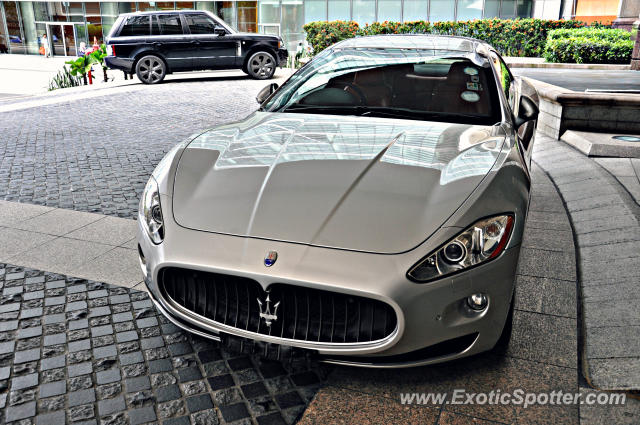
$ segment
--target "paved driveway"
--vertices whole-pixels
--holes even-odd
[[[257,109],[255,95],[268,82],[252,80],[240,73],[231,76],[208,73],[206,78],[193,77],[194,73],[158,86],[137,85],[119,88],[116,94],[97,96],[71,101],[65,96],[63,102],[0,113],[0,199],[92,212],[127,218],[135,217],[139,196],[153,168],[172,146],[192,134],[218,124],[239,119]],[[285,71],[279,70],[281,78],[287,75]],[[0,108],[8,104],[0,102]]]

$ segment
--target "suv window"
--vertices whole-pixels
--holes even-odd
[[[215,28],[219,26],[214,20],[209,17],[205,15],[197,14],[184,14],[191,34],[215,34]]]
[[[160,29],[160,34],[165,35],[183,35],[183,30],[179,14],[167,14],[165,15],[157,15],[157,19],[159,23]]]
[[[129,16],[126,21],[119,35],[120,36],[145,36],[150,35],[150,15],[143,15],[141,16]]]

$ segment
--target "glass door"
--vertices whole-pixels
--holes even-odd
[[[63,33],[62,29],[62,25],[54,24],[49,24],[48,27],[49,38],[48,36],[49,42],[51,47],[52,55],[57,56],[66,56]]]
[[[65,46],[66,56],[77,56],[77,51],[76,47],[74,25],[62,25]]]
[[[48,37],[51,47],[53,56],[77,56],[76,36],[75,27],[73,24],[67,24],[47,23],[47,29]]]

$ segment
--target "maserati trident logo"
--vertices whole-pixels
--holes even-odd
[[[278,255],[279,254],[275,251],[269,251],[267,255],[264,260],[264,265],[267,267],[271,267],[276,262]]]
[[[265,301],[266,307],[258,297],[257,299],[259,306],[260,312],[259,317],[265,321],[266,326],[270,327],[273,321],[277,320],[277,310],[279,306],[280,302],[279,301],[273,305],[273,314],[271,311],[271,301],[268,293]],[[263,310],[263,306],[265,307]]]

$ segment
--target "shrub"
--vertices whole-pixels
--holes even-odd
[[[312,46],[314,55],[325,49],[327,47],[345,39],[355,37],[358,32],[359,28],[358,24],[353,21],[334,21],[330,22],[312,22],[307,24],[303,27],[307,35],[307,42]]]
[[[418,21],[401,23],[388,21],[382,22],[377,22],[360,27],[354,22],[337,21],[331,22],[313,22],[305,25],[304,29],[307,34],[307,42],[312,46],[314,55],[338,41],[357,36],[385,34],[431,34],[454,35],[471,37],[483,40],[492,45],[503,54],[509,56],[541,56],[544,51],[548,31],[559,29],[581,28],[586,25],[581,21],[567,20],[518,19],[512,20],[489,19],[467,21],[446,21],[438,22]]]
[[[52,91],[57,89],[75,87],[82,85],[80,79],[70,73],[66,66],[63,66],[63,70],[58,72],[50,81],[48,91]]]
[[[601,63],[628,64],[631,59],[634,43],[630,38],[630,33],[626,31],[617,29],[587,28],[573,30],[556,30],[549,33],[544,54],[545,59],[549,62],[578,63]]]
[[[630,32],[622,29],[603,28],[585,27],[582,28],[572,29],[559,29],[550,31],[547,36],[548,39],[565,39],[571,37],[580,37],[597,38],[611,41],[630,40]]]

